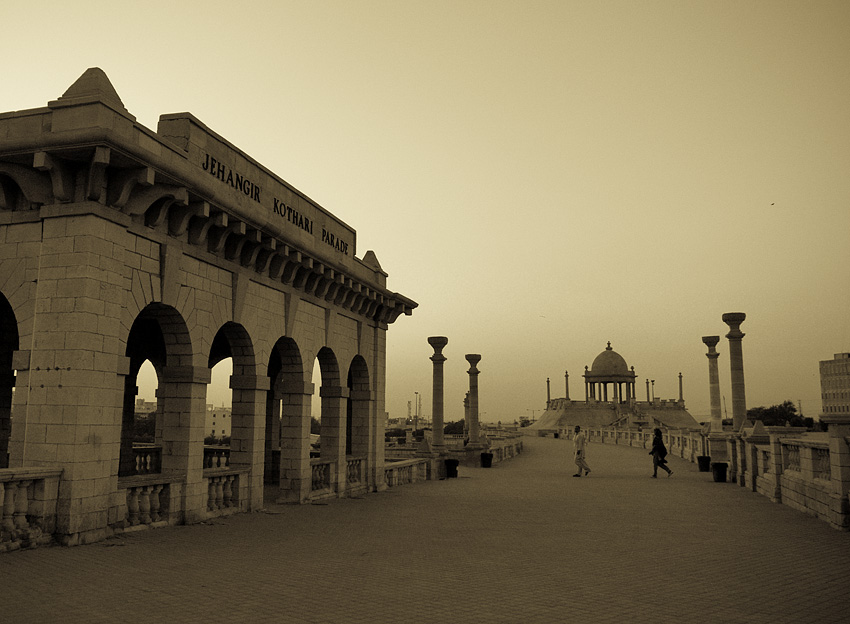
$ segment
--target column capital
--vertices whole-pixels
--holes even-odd
[[[275,385],[275,390],[283,394],[313,395],[315,390],[315,385],[311,382],[306,382],[291,380],[293,381],[287,381],[281,382]]]
[[[470,368],[468,372],[471,375],[476,375],[480,373],[476,367],[481,358],[481,354],[466,354],[465,359],[470,363]]]
[[[717,344],[721,341],[719,336],[703,336],[702,341],[709,349],[709,353],[715,353],[715,348]]]
[[[431,361],[435,363],[443,363],[447,358],[442,353],[442,349],[448,344],[448,337],[438,336],[432,336],[427,339],[429,344],[431,345],[434,350],[434,354],[430,358]]]
[[[740,331],[740,325],[746,318],[746,313],[734,312],[732,313],[724,313],[722,316],[722,321],[730,326],[730,331],[726,336],[727,339],[734,340],[741,340],[746,335]]]
[[[270,378],[266,376],[250,375],[231,375],[229,386],[231,389],[250,390],[269,390],[271,386],[271,382]]]
[[[321,385],[319,393],[320,397],[325,398],[348,398],[351,390],[347,387],[341,386],[329,386]]]
[[[187,365],[189,366],[168,366],[163,369],[161,379],[168,382],[184,382],[206,384],[211,383],[211,369],[206,367],[202,367]]]

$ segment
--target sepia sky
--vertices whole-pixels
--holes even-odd
[[[743,350],[748,408],[794,400],[809,417],[821,411],[818,363],[850,348],[850,2],[710,1],[630,2],[524,1],[105,2],[2,3],[0,111],[40,107],[61,95],[89,66],[103,68],[129,111],[153,130],[160,114],[187,111],[357,230],[357,256],[373,249],[388,275],[388,287],[420,303],[418,309],[389,326],[387,353],[387,411],[402,417],[418,391],[423,397],[423,413],[431,414],[431,335],[446,335],[446,420],[459,420],[468,380],[465,353],[480,353],[480,408],[482,420],[512,422],[522,416],[539,416],[546,402],[546,377],[552,378],[552,398],[564,397],[564,372],[569,370],[571,398],[585,398],[581,375],[608,343],[636,369],[638,398],[645,399],[645,379],[655,379],[655,396],[676,399],[681,371],[687,408],[698,418],[709,415],[705,335],[726,335],[723,312],[745,311]],[[732,417],[727,342],[719,343],[721,389]],[[224,390],[215,389],[209,399],[219,405]]]

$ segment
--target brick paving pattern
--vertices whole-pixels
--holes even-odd
[[[672,457],[673,476],[651,479],[651,458],[641,449],[589,444],[588,461],[593,471],[588,478],[573,479],[572,444],[564,440],[529,438],[523,455],[489,469],[460,467],[458,479],[409,485],[358,498],[304,506],[270,506],[263,512],[233,516],[202,524],[135,533],[79,548],[46,548],[0,555],[0,622],[7,624],[146,622],[411,623],[484,622],[488,623],[639,622],[765,623],[850,622],[850,535],[732,484],[718,484],[692,464]]]

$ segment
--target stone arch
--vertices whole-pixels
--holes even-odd
[[[341,387],[339,365],[335,354],[329,347],[322,347],[317,354],[316,359],[320,368],[321,378],[321,385],[319,392],[321,403],[321,457],[331,460],[342,460],[345,455],[345,423],[347,388]]]
[[[9,459],[8,450],[11,431],[11,412],[15,383],[15,375],[12,363],[13,353],[19,349],[19,335],[16,317],[10,304],[4,295],[0,294],[0,468],[9,468]]]
[[[231,435],[239,441],[231,446],[239,448],[242,439],[253,434],[252,414],[254,407],[254,396],[242,396],[243,391],[257,391],[257,369],[253,344],[247,330],[242,326],[233,322],[227,322],[218,330],[211,344],[208,365],[211,370],[219,363],[228,358],[232,359],[232,372],[229,386],[231,390]]]
[[[274,501],[299,502],[306,500],[310,494],[310,469],[309,442],[310,410],[313,387],[308,379],[299,347],[291,337],[281,337],[274,346],[271,352],[267,371],[270,385],[267,395],[265,415],[265,435],[264,482],[268,489],[267,496]]]
[[[231,393],[229,465],[234,468],[244,468],[249,471],[248,488],[251,508],[259,508],[262,504],[263,460],[263,449],[258,432],[263,430],[263,409],[269,384],[268,379],[258,377],[255,349],[250,336],[242,325],[228,321],[221,326],[211,344],[208,362],[209,369],[228,358],[232,358],[232,372],[229,382]],[[213,462],[209,463],[205,456],[204,467],[216,467]]]
[[[193,407],[188,399],[198,393],[190,388],[193,383],[203,382],[203,377],[198,380],[192,365],[192,351],[189,331],[183,319],[175,309],[162,303],[152,303],[145,307],[134,320],[127,338],[126,355],[129,360],[129,370],[125,380],[120,452],[118,474],[124,476],[185,467],[188,462],[189,447],[194,435],[188,423]],[[151,453],[141,454],[133,449],[133,428],[135,420],[135,403],[139,370],[146,359],[151,362],[157,374],[156,449]]]
[[[373,397],[371,392],[370,377],[367,363],[361,355],[357,355],[352,360],[347,377],[347,385],[349,392],[346,419],[346,454],[365,459],[369,454],[370,449],[372,413]]]

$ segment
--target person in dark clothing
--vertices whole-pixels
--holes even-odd
[[[656,428],[654,431],[654,437],[652,443],[652,448],[649,454],[653,456],[653,468],[654,470],[652,478],[657,478],[657,471],[660,466],[670,477],[674,472],[666,466],[667,462],[666,460],[667,450],[663,441],[661,429]]]

